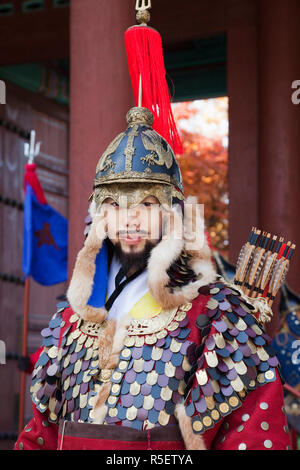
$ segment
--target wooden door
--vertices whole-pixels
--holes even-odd
[[[42,141],[40,154],[35,161],[38,167],[38,175],[49,204],[67,218],[68,203],[68,109],[37,95],[26,92],[18,87],[6,84],[6,104],[0,106],[0,310],[0,340],[4,342],[6,350],[6,364],[0,364],[0,449],[9,449],[13,446],[18,426],[18,411],[20,374],[18,368],[17,359],[21,352],[22,323],[24,294],[24,285],[22,267],[23,227],[23,209],[24,195],[23,184],[24,166],[26,162],[24,155],[24,143],[28,141],[31,129],[36,130],[36,139]],[[42,286],[30,280],[30,294],[28,352],[33,353],[41,344],[40,330],[44,328],[55,311],[59,298],[65,294],[66,283],[48,287]],[[30,377],[28,374],[25,413],[25,423],[31,418],[31,402],[29,394]]]

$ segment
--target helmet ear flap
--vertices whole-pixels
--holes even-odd
[[[101,323],[106,317],[107,313],[104,307],[107,279],[107,248],[105,243],[106,235],[106,221],[102,214],[96,213],[92,221],[83,247],[78,253],[72,276],[67,293],[67,297],[73,310],[85,320],[97,322]]]
[[[184,200],[180,199],[176,198],[178,197],[173,197],[172,200],[172,206],[177,205],[179,205],[181,209],[183,215],[184,213]]]

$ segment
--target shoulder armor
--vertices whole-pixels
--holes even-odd
[[[276,335],[272,341],[272,345],[277,355],[281,368],[281,372],[284,382],[293,387],[297,387],[300,383],[300,363],[299,359],[300,351],[300,340],[296,338],[288,332],[282,331]]]
[[[242,299],[239,292],[221,282],[208,285],[210,298],[206,306],[206,314],[199,315],[196,321],[197,327],[201,330],[202,344],[197,350],[197,359],[191,370],[191,375],[188,382],[185,402],[187,415],[192,417],[192,425],[194,433],[203,433],[235,409],[240,407],[249,392],[266,383],[276,380],[275,367],[279,364],[273,350],[269,344],[271,340],[265,333],[263,328],[258,322],[253,313],[254,307]]]
[[[56,423],[61,416],[68,420],[87,421],[89,413],[88,397],[94,384],[94,376],[99,375],[98,346],[99,339],[98,332],[89,329],[83,328],[84,324],[80,317],[69,308],[62,306],[51,319],[47,328],[42,330],[43,344],[44,348],[34,368],[30,390],[33,401],[40,412],[49,411],[49,421]]]

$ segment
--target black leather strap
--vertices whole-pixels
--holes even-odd
[[[128,283],[130,282],[141,274],[144,270],[145,269],[141,269],[137,271],[132,275],[127,278],[122,282],[121,281],[126,274],[123,268],[124,267],[121,267],[115,279],[115,289],[108,299],[107,300],[105,304],[105,308],[109,311],[113,304],[116,299]]]

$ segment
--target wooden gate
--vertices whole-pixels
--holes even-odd
[[[68,203],[68,109],[51,101],[6,83],[6,104],[0,106],[0,340],[4,342],[6,351],[6,364],[0,364],[0,449],[11,449],[14,443],[18,426],[19,383],[20,377],[17,361],[21,351],[22,325],[24,286],[22,267],[23,223],[23,209],[24,195],[23,184],[24,166],[26,162],[24,155],[24,143],[28,141],[31,128],[36,131],[36,140],[42,141],[40,154],[35,161],[38,167],[38,175],[49,204],[67,218]],[[55,311],[59,298],[65,294],[66,287],[65,283],[49,287],[42,286],[30,280],[30,295],[28,349],[29,353],[33,352],[41,345],[40,332]],[[25,409],[25,423],[31,418],[31,402],[29,394],[30,376],[28,376]]]

